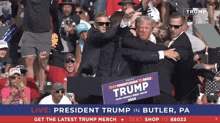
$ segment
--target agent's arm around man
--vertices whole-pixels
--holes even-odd
[[[131,26],[131,24],[135,23],[137,35],[137,37],[136,37],[131,33],[128,34],[124,33],[121,34],[127,34],[123,36],[123,42],[122,42],[124,47],[133,49],[132,51],[127,49],[124,50],[126,51],[121,53],[124,55],[129,55],[129,53],[133,52],[132,54],[133,58],[137,58],[139,56],[142,58],[139,58],[146,62],[151,61],[153,58],[154,57],[157,56],[156,61],[158,61],[161,59],[167,58],[172,59],[175,61],[179,60],[179,54],[175,51],[174,51],[175,49],[164,50],[160,50],[156,52],[155,51],[148,51],[147,48],[149,43],[148,43],[151,32],[152,33],[154,26],[153,26],[155,22],[151,19],[150,18],[145,16],[141,16],[141,13],[139,12],[135,12],[132,8],[131,10],[130,8],[125,11],[125,16],[120,26],[123,28],[126,28]],[[144,27],[147,23],[149,27]],[[137,54],[146,54],[144,55],[138,55],[137,57]],[[146,56],[147,54],[147,58],[142,56]],[[141,34],[145,34],[144,36]],[[154,52],[154,56],[152,53]],[[151,54],[153,55],[148,55]],[[153,57],[149,57],[150,56],[151,56]]]

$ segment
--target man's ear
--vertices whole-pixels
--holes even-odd
[[[54,92],[54,90],[51,90],[51,94],[55,93]]]
[[[97,28],[96,22],[94,25],[95,28]]]

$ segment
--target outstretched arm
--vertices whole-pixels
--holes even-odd
[[[179,54],[175,51],[174,50],[176,49],[171,49],[163,51],[162,50],[160,51],[142,51],[130,49],[124,48],[120,49],[122,50],[122,55],[129,57],[134,60],[141,62],[157,62],[161,59],[165,59],[163,58],[166,57],[175,61],[179,60]]]
[[[45,50],[43,53],[42,51],[39,55],[40,64],[43,69],[47,72],[49,72],[49,66],[47,62],[47,54]]]

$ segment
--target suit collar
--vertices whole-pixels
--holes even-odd
[[[176,39],[180,37],[183,33],[183,31],[179,34],[181,35],[179,35],[171,40],[171,41],[168,46],[169,47],[173,44]]]
[[[182,35],[183,31],[178,35],[178,36],[172,39],[172,41],[174,41],[179,37]]]

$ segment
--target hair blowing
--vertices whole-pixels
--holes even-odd
[[[184,23],[186,22],[186,17],[181,14],[182,13],[176,12],[174,13],[172,15],[171,14],[169,18],[171,19],[169,20],[174,19],[181,18],[183,24]]]
[[[95,15],[94,19],[96,23],[97,22],[97,18],[102,17],[107,17],[108,19],[108,14],[105,12],[99,12]]]
[[[143,21],[148,21],[152,27],[152,31],[154,28],[155,26],[156,28],[156,22],[151,18],[147,16],[142,16],[136,19],[136,23],[135,24],[137,25],[135,25],[137,29],[140,25],[140,22]]]

